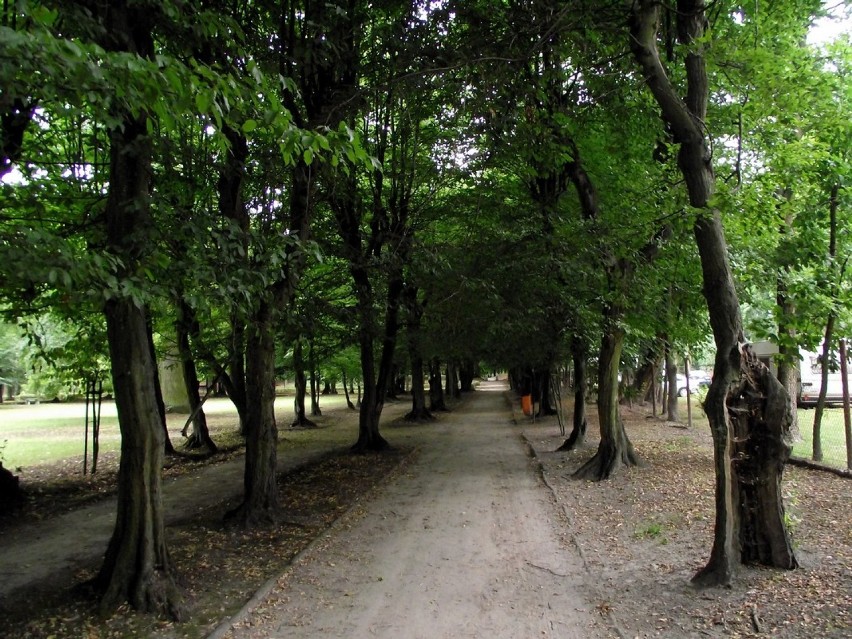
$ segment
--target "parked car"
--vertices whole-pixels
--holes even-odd
[[[691,394],[696,394],[702,388],[709,387],[711,380],[710,375],[704,371],[700,370],[692,370],[689,375],[689,390]],[[687,385],[686,376],[682,374],[676,375],[677,385],[677,395],[684,398],[687,394]]]

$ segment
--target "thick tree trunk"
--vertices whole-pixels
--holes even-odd
[[[451,360],[447,360],[445,380],[446,381],[445,396],[456,399],[460,397],[460,391],[458,383],[457,365]]]
[[[462,364],[459,370],[460,392],[469,392],[473,391],[473,381],[475,378],[477,373],[476,369],[476,365],[471,359],[465,359]]]
[[[429,410],[433,412],[440,411],[448,411],[444,397],[444,390],[442,380],[440,359],[434,358],[430,360],[429,371]]]
[[[275,521],[278,498],[276,470],[278,433],[274,413],[275,391],[275,337],[276,314],[273,303],[262,301],[253,315],[247,331],[246,370],[248,408],[246,426],[246,446],[244,480],[244,495],[242,504],[227,515],[246,526]]]
[[[730,268],[720,212],[709,206],[715,188],[711,154],[705,135],[708,94],[708,81],[700,41],[706,27],[705,0],[678,0],[676,18],[679,41],[688,47],[685,59],[687,93],[684,100],[677,94],[660,60],[657,45],[660,4],[652,0],[640,0],[632,6],[630,22],[630,46],[676,143],[680,144],[678,163],[686,183],[690,204],[697,210],[694,231],[702,266],[705,296],[717,350],[712,382],[704,404],[714,441],[715,491],[716,513],[713,548],[707,565],[692,580],[699,585],[729,584],[738,563],[743,561],[742,540],[754,537],[754,518],[742,518],[741,503],[746,486],[738,478],[734,463],[735,433],[727,401],[735,399],[735,388],[742,396],[741,369],[743,336],[739,304]],[[777,421],[766,429],[775,439],[771,445],[764,445],[760,452],[774,475],[774,482],[780,483],[784,462],[784,434],[790,423],[778,423],[778,411],[754,415],[756,422],[766,422],[767,416]],[[783,512],[780,491],[758,492],[758,499],[773,499],[772,503],[760,504],[762,513]],[[790,540],[781,516],[764,523],[773,527],[771,538]],[[745,386],[749,393],[766,396],[767,390],[747,375]],[[762,435],[749,430],[741,435],[758,441]],[[777,565],[790,568],[795,561],[787,561]],[[765,406],[757,404],[756,409],[766,411]]]
[[[537,391],[539,406],[536,416],[538,418],[555,415],[557,414],[557,410],[553,407],[551,399],[551,370],[549,368],[536,372],[534,376],[535,384]]]
[[[127,600],[137,610],[164,613],[176,618],[181,614],[180,596],[174,581],[172,564],[166,546],[161,495],[161,474],[164,456],[164,439],[162,425],[156,404],[153,371],[155,366],[150,356],[145,313],[130,299],[115,299],[106,305],[107,329],[115,397],[121,433],[121,457],[118,479],[118,496],[116,524],[96,581],[103,590],[102,608],[106,613]]]
[[[586,396],[588,384],[587,363],[587,351],[585,341],[575,335],[571,341],[571,349],[574,374],[574,402],[572,422],[572,431],[564,443],[559,447],[558,451],[569,451],[579,447],[584,443],[587,430],[586,407]]]
[[[624,339],[624,331],[616,326],[622,314],[618,311],[609,307],[605,313],[605,330],[600,347],[598,378],[598,398],[597,403],[599,415],[600,441],[597,453],[572,475],[577,478],[599,481],[609,477],[622,466],[634,466],[639,464],[638,458],[627,436],[623,422],[620,417],[618,395],[618,375]]]
[[[640,364],[633,379],[631,395],[643,404],[648,401],[656,401],[652,396],[656,389],[655,379],[660,366],[660,356],[658,346],[658,342],[655,341],[643,348],[640,358]]]
[[[414,357],[412,360],[412,410],[406,414],[405,419],[409,421],[427,421],[432,420],[435,418],[427,408],[426,403],[425,383],[423,370],[424,364],[422,357]]]
[[[122,439],[117,491],[116,524],[95,583],[103,590],[101,610],[109,613],[126,600],[140,611],[162,613],[178,619],[181,612],[180,594],[175,585],[173,570],[166,544],[161,493],[161,477],[165,440],[164,424],[156,401],[155,374],[156,368],[150,347],[146,309],[129,297],[117,297],[106,302],[105,312],[116,407]],[[118,113],[122,123],[110,131],[109,191],[104,212],[108,249],[122,261],[124,271],[120,276],[130,276],[149,247],[152,224],[149,200],[150,154],[147,116]],[[143,7],[116,2],[102,9],[109,47],[145,57],[153,55],[150,18]]]
[[[790,437],[791,412],[784,388],[751,352],[746,351],[741,358],[742,373],[740,385],[734,393],[729,394],[728,402],[734,434],[734,454],[740,517],[739,541],[742,562],[789,568],[798,566],[786,528],[781,485],[783,466],[789,458],[792,448]],[[760,389],[760,394],[754,392],[755,388]]]

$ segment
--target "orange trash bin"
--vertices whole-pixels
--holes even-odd
[[[532,415],[532,395],[523,395],[521,398],[521,405],[523,413],[528,416]]]

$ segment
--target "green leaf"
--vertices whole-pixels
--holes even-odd
[[[207,113],[209,109],[211,102],[210,95],[206,92],[202,92],[196,93],[195,100],[196,107],[200,113]]]
[[[252,119],[247,119],[242,125],[242,131],[247,134],[253,131],[257,128],[258,124],[256,120]]]

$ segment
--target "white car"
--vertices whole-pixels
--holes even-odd
[[[689,376],[689,389],[692,394],[696,394],[700,388],[709,386],[711,381],[710,377],[706,372],[699,370],[692,370]],[[676,378],[677,384],[677,395],[681,397],[685,397],[687,393],[687,387],[686,376],[682,374],[677,374]]]

